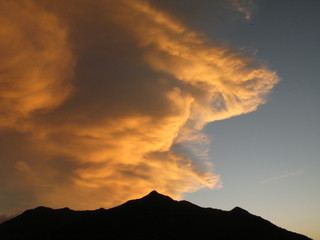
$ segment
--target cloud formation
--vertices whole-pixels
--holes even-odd
[[[30,205],[42,204],[57,207],[69,206],[80,209],[112,206],[130,198],[138,197],[154,189],[177,198],[184,192],[194,191],[203,187],[220,187],[219,176],[215,175],[211,163],[205,160],[205,155],[196,150],[195,146],[208,143],[208,138],[200,131],[206,123],[254,111],[265,102],[265,97],[279,80],[276,73],[257,63],[250,57],[213,43],[202,34],[189,29],[163,11],[155,8],[147,1],[133,0],[105,1],[1,1],[1,8],[6,14],[1,14],[1,48],[7,49],[0,57],[1,76],[1,101],[0,140],[5,141],[1,158],[3,162],[2,181],[4,187],[0,192],[8,197],[2,200],[4,210],[10,208],[9,199],[15,198],[15,204],[21,208],[26,206],[20,203],[23,199]]]

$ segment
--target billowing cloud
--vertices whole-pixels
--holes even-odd
[[[183,192],[194,191],[203,187],[220,187],[219,176],[214,174],[212,164],[206,160],[205,150],[200,152],[194,146],[207,144],[210,140],[200,131],[206,123],[254,111],[265,102],[265,97],[278,81],[277,74],[258,64],[252,58],[213,43],[202,34],[191,30],[161,10],[155,8],[149,2],[137,0],[101,1],[16,1],[1,3],[7,14],[1,16],[6,24],[1,24],[1,33],[7,40],[2,44],[7,50],[1,54],[1,69],[1,83],[4,87],[0,93],[2,118],[0,122],[3,129],[0,135],[1,142],[6,139],[8,147],[3,149],[1,158],[6,169],[2,171],[4,188],[0,194],[7,194],[6,209],[10,208],[8,199],[15,199],[15,205],[26,206],[19,203],[23,199],[31,205],[41,204],[56,207],[68,206],[80,209],[112,206],[130,198],[138,197],[154,189],[178,198]],[[17,149],[12,153],[13,145]]]

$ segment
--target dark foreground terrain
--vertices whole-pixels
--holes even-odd
[[[193,239],[198,240],[205,239],[220,240],[224,239],[285,240],[306,240],[310,238],[286,230],[278,227],[260,217],[255,216],[244,210],[238,207],[235,208],[230,211],[225,211],[209,208],[203,208],[186,201],[175,201],[168,197],[153,191],[148,195],[140,199],[128,201],[122,205],[108,210],[100,209],[93,211],[74,211],[67,208],[54,210],[50,208],[40,207],[26,211],[22,214],[0,225],[0,239],[71,239],[75,239],[79,240],[84,239],[115,239],[119,240],[132,239],[140,240],[163,239]]]

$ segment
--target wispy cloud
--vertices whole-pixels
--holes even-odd
[[[252,14],[256,8],[256,7],[255,3],[251,0],[230,0],[230,1],[232,5],[236,10],[244,15],[246,20],[250,20],[252,15]]]
[[[299,170],[299,171],[292,172],[283,174],[283,175],[276,176],[262,180],[261,182],[260,180],[260,184],[263,184],[279,180],[283,179],[296,177],[301,175],[304,174],[303,170]]]

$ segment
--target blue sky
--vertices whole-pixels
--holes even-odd
[[[320,130],[319,126],[320,119],[319,96],[320,84],[319,78],[320,74],[319,62],[320,58],[320,17],[318,13],[320,5],[317,1],[268,1],[256,1],[256,9],[249,20],[237,21],[221,15],[219,20],[214,19],[214,24],[219,30],[213,30],[208,22],[203,25],[203,29],[209,35],[237,46],[247,48],[251,51],[256,51],[256,57],[266,64],[280,76],[281,82],[275,86],[265,105],[261,105],[257,111],[244,115],[208,124],[203,131],[211,136],[212,140],[209,156],[215,166],[215,171],[220,174],[223,184],[223,189],[213,191],[205,189],[196,193],[184,195],[188,200],[196,202],[200,205],[212,206],[224,209],[231,209],[234,205],[238,205],[279,225],[308,235],[316,239],[320,239],[319,231],[320,227],[320,210],[319,206],[320,198]],[[209,11],[205,13],[210,17]]]

